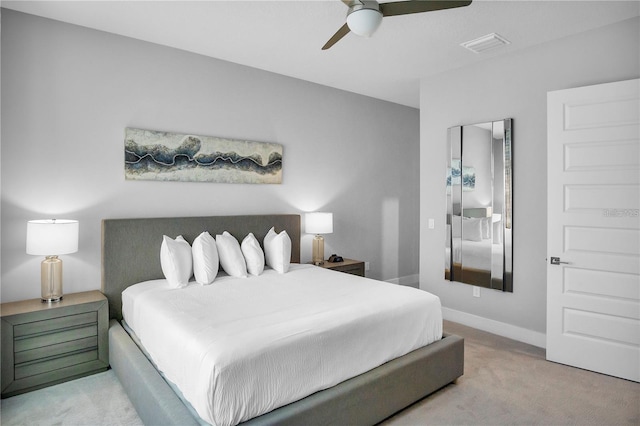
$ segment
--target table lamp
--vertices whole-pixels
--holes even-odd
[[[49,219],[45,220],[32,220],[27,223],[26,253],[33,255],[44,255],[45,259],[41,262],[41,298],[43,302],[59,302],[63,296],[62,290],[63,286],[62,275],[62,260],[58,258],[58,255],[74,253],[78,251],[79,222],[75,220],[66,220]]]
[[[324,212],[315,212],[305,214],[305,229],[306,233],[316,234],[313,240],[312,247],[312,260],[315,265],[322,265],[324,262],[324,239],[321,234],[333,233],[333,214]]]

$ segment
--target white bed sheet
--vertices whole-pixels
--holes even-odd
[[[486,266],[491,265],[492,276],[500,278],[503,274],[503,248],[501,244],[493,244],[491,239],[485,239],[481,241],[454,241],[453,254],[453,262],[461,264],[466,268],[471,268],[481,270],[488,270]],[[450,254],[451,249],[448,246],[445,251],[445,269],[449,270]]]
[[[237,424],[327,388],[442,338],[442,315],[439,297],[424,291],[354,276],[308,265],[292,265],[289,272],[283,275],[267,268],[260,277],[236,278],[220,275],[212,285],[204,286],[194,283],[180,289],[171,289],[165,280],[154,280],[131,286],[123,292],[123,316],[163,374],[176,385],[204,420],[218,426]]]

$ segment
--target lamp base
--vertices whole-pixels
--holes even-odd
[[[41,262],[41,298],[42,302],[53,303],[61,301],[63,297],[62,290],[62,260],[55,256],[48,256]]]
[[[314,265],[319,266],[324,264],[324,238],[320,235],[316,235],[313,240],[312,245],[312,261]]]

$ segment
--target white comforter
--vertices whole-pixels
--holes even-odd
[[[491,277],[502,279],[504,266],[503,251],[503,246],[500,244],[493,244],[491,240],[486,239],[481,241],[454,241],[453,254],[453,263],[462,264],[462,268],[471,269],[469,268],[485,271],[491,271]],[[445,270],[449,270],[450,266],[450,249],[448,246],[445,251]]]
[[[420,290],[362,278],[309,265],[291,265],[290,271],[284,275],[267,268],[260,277],[236,278],[220,275],[212,285],[204,286],[194,283],[180,289],[170,289],[165,280],[148,281],[128,288],[122,294],[124,319],[135,332],[158,367],[179,389],[203,419],[214,425],[233,425],[265,413],[348,379],[442,338],[442,317],[439,297]]]

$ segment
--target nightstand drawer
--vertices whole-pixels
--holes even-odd
[[[84,324],[97,324],[97,312],[94,311],[75,315],[69,315],[47,320],[37,321],[16,325],[14,327],[14,337],[18,338],[23,336],[46,333],[51,331],[73,327],[77,327]]]
[[[74,366],[78,364],[89,362],[98,358],[97,350],[94,349],[89,351],[77,353],[59,357],[53,357],[39,361],[20,364],[15,364],[14,377],[17,380],[28,377],[51,372],[58,370],[62,368]]]
[[[348,266],[341,267],[339,268],[334,269],[341,272],[342,272],[360,276],[364,276],[364,269],[363,265],[350,265]]]
[[[98,344],[98,339],[96,334],[91,337],[83,338],[68,342],[61,343],[24,351],[16,352],[14,356],[14,362],[16,366],[20,364],[45,358],[59,356],[64,354],[97,348]]]
[[[48,334],[40,334],[33,337],[16,338],[14,344],[14,352],[19,352],[27,350],[39,348],[59,343],[69,342],[83,338],[97,335],[97,324],[93,324],[87,326],[72,328]]]
[[[38,389],[71,380],[106,370],[104,363],[99,360],[91,361],[77,364],[40,374],[29,376],[19,380],[15,380],[10,388],[5,390],[5,398],[11,396]]]
[[[345,259],[341,262],[330,262],[326,261],[320,266],[324,268],[340,272],[347,273],[364,277],[365,275],[365,262],[351,259]]]

